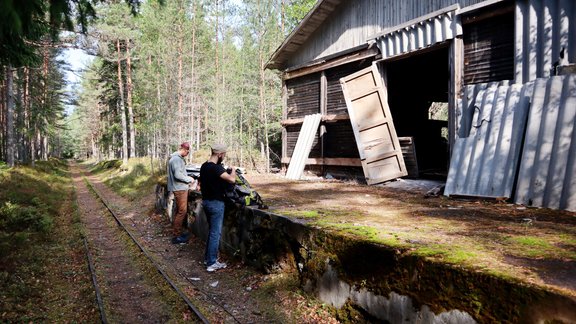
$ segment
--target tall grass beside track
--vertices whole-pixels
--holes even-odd
[[[88,271],[82,237],[82,228],[77,210],[73,186],[64,160],[38,161],[35,167],[19,166],[12,168],[0,164],[0,322],[97,322],[98,316],[90,275]]]
[[[160,161],[154,160],[153,162],[148,158],[131,158],[127,165],[123,165],[121,160],[111,160],[94,163],[87,162],[90,168],[90,172],[97,175],[103,180],[105,184],[111,188],[117,193],[128,199],[133,200],[140,198],[148,194],[158,181],[165,178],[166,170],[166,161]]]

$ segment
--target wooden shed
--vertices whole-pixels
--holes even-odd
[[[555,74],[559,65],[576,61],[576,2],[569,0],[319,0],[309,13],[276,50],[267,64],[267,68],[282,70],[284,93],[282,162],[285,167],[290,165],[305,116],[320,113],[322,117],[305,164],[307,169],[321,175],[340,175],[364,177],[369,184],[378,183],[402,176],[446,178],[450,165],[450,155],[457,138],[466,137],[472,126],[473,113],[461,105],[466,87],[481,84],[522,84]]]

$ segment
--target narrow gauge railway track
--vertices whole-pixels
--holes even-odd
[[[208,320],[177,285],[160,266],[132,233],[126,227],[115,212],[98,192],[96,188],[86,179],[85,180],[86,184],[97,197],[100,202],[104,205],[106,209],[118,225],[120,229],[128,235],[132,241],[144,255],[150,263],[176,293],[179,297],[187,306],[190,311],[196,316],[198,320],[204,323],[209,323]],[[100,317],[103,323],[107,323],[107,318],[103,304],[99,285],[95,273],[93,261],[88,245],[85,240],[85,246],[89,263],[89,267],[96,293],[98,306],[100,311]],[[220,308],[222,306],[216,303]]]

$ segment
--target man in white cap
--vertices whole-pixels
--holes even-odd
[[[205,262],[208,272],[212,272],[217,270],[226,268],[226,264],[217,261],[219,245],[224,217],[225,206],[224,197],[227,185],[235,183],[236,177],[235,167],[229,174],[222,164],[224,158],[227,150],[225,145],[221,144],[215,144],[211,146],[211,157],[201,167],[200,171],[202,202],[203,207],[209,226],[209,233],[206,245],[205,258]]]
[[[176,215],[173,218],[172,226],[173,228],[173,233],[172,244],[184,244],[188,242],[188,233],[184,233],[183,229],[187,211],[188,191],[189,185],[194,179],[187,175],[184,158],[189,154],[190,146],[188,142],[185,142],[180,145],[180,149],[172,154],[168,164],[167,181],[168,191],[173,192],[177,209]]]

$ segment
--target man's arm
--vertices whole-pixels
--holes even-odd
[[[231,173],[225,172],[223,172],[220,176],[220,178],[232,184],[235,183],[236,179],[236,168],[233,167]]]
[[[173,170],[174,170],[174,178],[181,182],[188,183],[192,182],[193,178],[187,175],[185,171],[185,165],[182,163],[174,161],[173,165],[171,165]],[[175,164],[178,163],[178,165]]]

